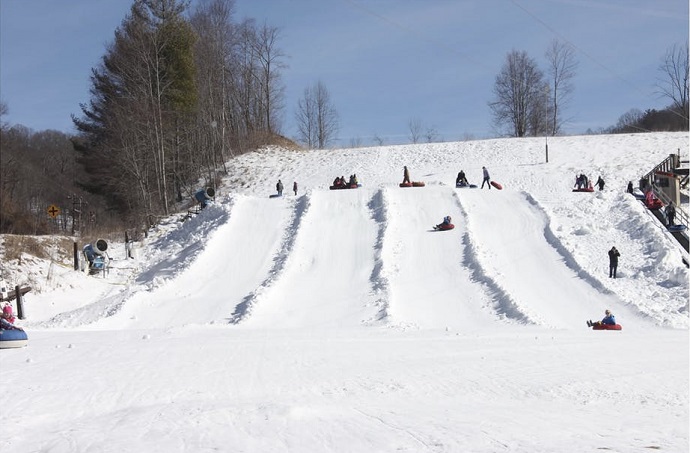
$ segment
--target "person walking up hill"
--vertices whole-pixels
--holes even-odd
[[[618,263],[618,259],[621,255],[614,245],[608,252],[609,260],[609,278],[616,278],[617,267]]]
[[[487,184],[489,189],[491,189],[491,185],[490,176],[488,171],[486,167],[483,166],[482,168],[483,174],[483,179],[481,187],[483,189],[485,183]]]

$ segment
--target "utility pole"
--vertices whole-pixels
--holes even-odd
[[[548,84],[545,88],[546,97],[545,102],[545,121],[546,125],[545,130],[545,149],[546,163],[550,162],[549,161],[548,152],[548,146],[549,124],[548,107],[549,103],[549,89]]]
[[[82,199],[73,194],[71,198],[72,198],[73,202],[72,213],[72,236],[79,234],[81,229],[81,221],[82,203]]]

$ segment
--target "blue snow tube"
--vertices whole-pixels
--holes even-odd
[[[21,330],[6,330],[2,329],[0,332],[0,349],[15,348],[25,347],[28,343],[28,337],[25,331]]]

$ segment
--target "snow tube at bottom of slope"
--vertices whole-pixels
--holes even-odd
[[[25,331],[19,330],[0,330],[0,349],[15,348],[19,348],[27,345],[28,341],[28,337]]]

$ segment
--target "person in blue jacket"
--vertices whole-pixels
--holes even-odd
[[[449,216],[445,216],[442,223],[435,226],[436,229],[444,229],[448,227],[451,223],[451,216],[447,215]]]
[[[587,325],[590,327],[597,325],[615,325],[616,323],[615,317],[609,309],[605,309],[605,316],[601,321],[593,322],[591,320],[587,321]]]
[[[208,205],[208,202],[211,198],[205,189],[201,188],[203,189],[199,189],[195,194],[194,197],[199,204],[200,208],[203,209]]]

